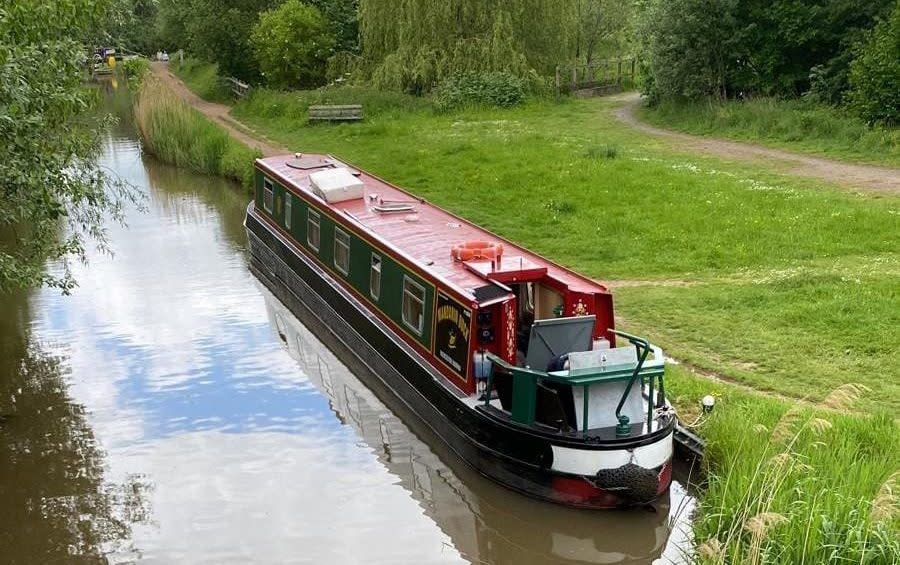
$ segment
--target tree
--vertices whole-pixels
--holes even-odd
[[[359,49],[359,29],[358,18],[359,0],[307,0],[309,4],[319,9],[331,25],[336,39],[335,50],[356,53]]]
[[[429,90],[437,83],[447,78],[472,73],[488,73],[502,71],[521,77],[532,77],[535,73],[549,75],[557,64],[571,59],[574,33],[574,3],[570,0],[409,0],[401,2],[393,0],[360,0],[359,13],[362,56],[376,86],[419,93]]]
[[[712,96],[725,99],[728,95],[728,77],[738,61],[733,52],[733,39],[736,29],[734,11],[737,0],[655,0],[646,8],[639,25],[639,35],[645,39],[642,48],[642,65],[647,76],[644,87],[651,100],[685,98],[689,99]]]
[[[630,2],[622,0],[577,0],[577,20],[578,32],[575,57],[584,61],[589,67],[600,50],[619,51],[624,33],[627,26],[631,10]]]
[[[320,85],[324,79],[326,58],[333,52],[335,40],[329,29],[328,23],[318,9],[299,0],[288,0],[277,8],[260,13],[258,21],[251,31],[250,43],[262,74],[266,82],[274,86],[286,88],[307,88]]]
[[[881,21],[858,47],[856,57],[852,63],[849,78],[850,86],[849,103],[863,118],[870,122],[879,122],[890,126],[900,123],[900,3],[898,3],[888,19]]]
[[[69,291],[75,283],[67,267],[68,261],[83,258],[85,245],[89,240],[104,248],[107,244],[103,225],[107,216],[119,217],[123,203],[134,196],[126,187],[110,180],[96,162],[103,121],[87,115],[92,97],[83,84],[84,40],[106,24],[111,3],[104,0],[69,0],[65,2],[46,2],[42,0],[0,0],[0,138],[3,142],[0,146],[0,291],[43,284]],[[47,272],[44,267],[47,260],[61,262],[60,272]]]

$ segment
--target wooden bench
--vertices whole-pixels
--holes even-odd
[[[310,122],[317,121],[358,121],[363,120],[362,105],[314,105],[308,107],[308,118]]]

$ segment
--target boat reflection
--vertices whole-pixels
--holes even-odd
[[[668,541],[674,527],[679,537],[684,534],[684,517],[681,512],[670,518],[673,498],[678,508],[686,495],[680,485],[674,485],[671,494],[659,501],[655,510],[609,511],[584,511],[540,502],[510,491],[477,474],[446,449],[433,433],[386,391],[378,378],[327,330],[326,326],[309,311],[300,312],[300,320],[260,283],[270,323],[291,356],[316,388],[329,399],[331,408],[341,422],[352,427],[382,463],[422,506],[428,516],[449,536],[460,553],[474,563],[510,564],[547,563],[649,563],[660,558],[667,563],[679,561],[680,551]]]

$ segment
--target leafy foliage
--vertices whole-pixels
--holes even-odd
[[[256,81],[259,77],[259,69],[250,49],[249,36],[260,12],[278,5],[277,0],[159,0],[159,14],[160,38],[166,48],[173,50],[186,47],[201,58],[218,64],[222,73],[227,76],[233,76],[246,81]]]
[[[571,52],[571,37],[573,4],[565,0],[454,0],[450,1],[414,0],[398,3],[393,0],[360,0],[360,32],[363,55],[375,86],[418,94],[426,92],[446,78],[473,72],[477,73],[504,71],[525,77],[534,72],[549,75],[555,65],[567,58]]]
[[[251,33],[250,43],[262,74],[269,85],[286,88],[314,87],[322,84],[325,74],[325,63],[336,41],[328,28],[328,23],[319,10],[298,0],[288,0],[277,8],[261,13]]]
[[[93,98],[82,84],[83,47],[78,40],[87,38],[105,25],[110,4],[104,0],[70,0],[66,2],[44,2],[40,0],[1,0],[0,5],[0,136],[4,141],[0,146],[0,230],[5,236],[0,244],[0,290],[44,284],[68,291],[76,284],[66,266],[71,259],[84,259],[85,244],[89,239],[104,249],[106,240],[103,224],[107,216],[120,217],[121,204],[134,195],[125,187],[111,180],[96,163],[102,120],[84,119]],[[61,260],[62,268],[57,272],[45,272],[44,263],[48,260]]]
[[[435,103],[438,108],[444,110],[469,106],[486,106],[509,107],[520,104],[525,98],[526,92],[526,81],[508,72],[501,71],[485,73],[469,73],[446,79],[440,84],[435,93]]]
[[[850,77],[850,102],[863,118],[871,122],[880,122],[891,125],[900,123],[900,2],[898,2],[889,18],[879,23],[859,50],[858,56],[852,63]]]
[[[650,0],[641,15],[639,25],[643,42],[643,58],[650,78],[645,89],[655,99],[697,98],[708,96],[724,98],[754,95],[796,96],[812,89],[818,97],[828,102],[838,102],[847,87],[847,72],[852,54],[851,47],[866,30],[893,4],[895,0],[835,0],[826,4],[785,0],[766,1],[712,0]]]

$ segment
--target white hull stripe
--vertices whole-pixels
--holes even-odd
[[[594,475],[599,469],[612,469],[620,467],[630,462],[648,469],[659,467],[671,459],[673,455],[673,434],[670,434],[656,442],[638,447],[630,451],[625,449],[604,451],[598,450],[584,450],[552,445],[553,459],[551,470],[582,475]]]

